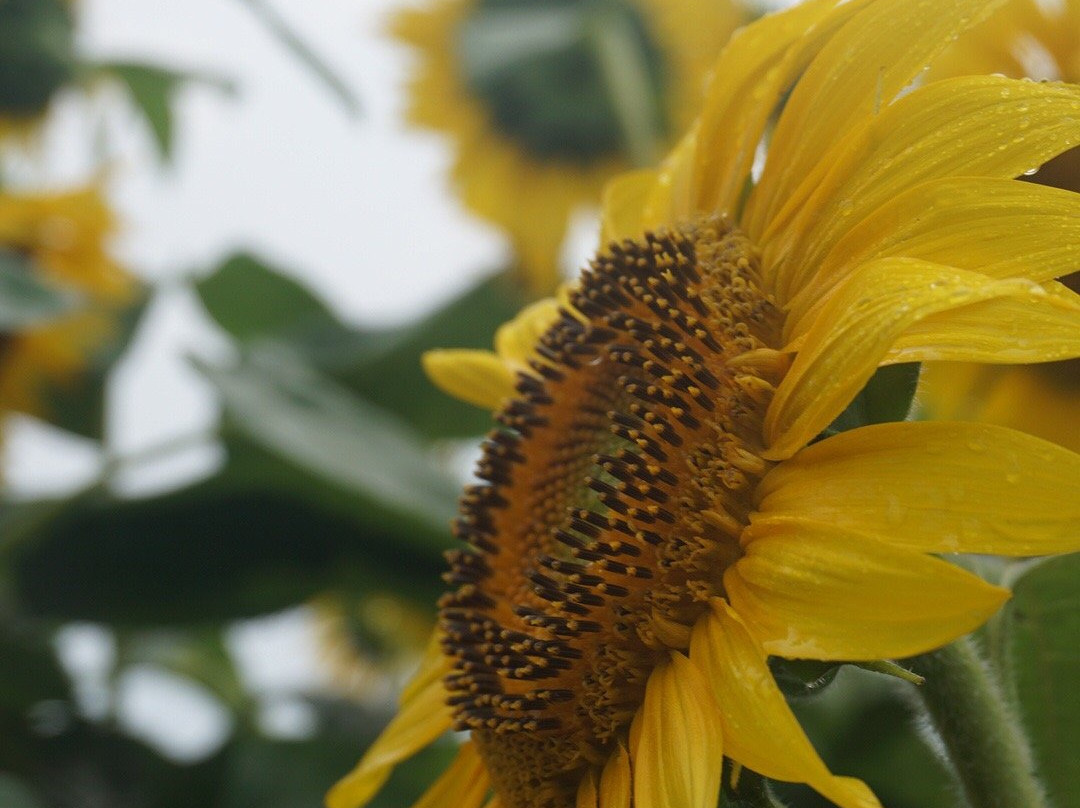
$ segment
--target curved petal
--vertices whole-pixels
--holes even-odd
[[[832,775],[813,748],[776,684],[766,662],[766,653],[739,616],[725,601],[716,599],[711,612],[697,622],[693,630],[690,651],[692,661],[701,669],[710,683],[720,709],[727,757],[765,776],[782,781],[806,783],[843,808],[880,808],[880,803],[861,780]]]
[[[422,357],[422,366],[429,379],[439,388],[453,397],[486,409],[494,410],[500,408],[505,401],[515,395],[515,377],[510,367],[493,352],[469,349],[437,349],[425,352]]]
[[[497,329],[494,340],[495,350],[499,358],[514,366],[524,369],[535,355],[535,348],[540,338],[560,317],[559,302],[554,298],[544,298],[526,306],[511,320],[503,324]]]
[[[910,0],[881,0],[866,7],[830,41],[806,71],[785,106],[772,137],[769,150],[782,158],[767,163],[751,203],[752,233],[785,206],[791,211],[794,198],[805,199],[806,191],[814,185],[802,184],[815,170],[838,138],[880,111],[965,29],[990,13],[1003,0],[938,0],[932,10]],[[863,69],[853,70],[851,65],[861,65]]]
[[[825,254],[846,232],[891,199],[911,187],[940,177],[975,176],[1013,178],[1080,143],[1080,87],[1061,84],[1024,82],[991,76],[969,76],[936,82],[915,90],[881,111],[866,127],[838,143],[831,153],[818,155],[822,169],[806,181],[806,193],[794,195],[760,241],[768,264],[774,265],[776,291],[784,302],[811,281]]]
[[[895,342],[916,324],[932,315],[997,298],[1013,298],[1022,303],[1013,310],[1015,314],[1028,305],[1034,313],[1049,297],[1043,286],[1021,279],[992,280],[983,275],[910,259],[891,257],[860,267],[833,295],[807,330],[792,337],[799,340],[799,352],[769,406],[764,425],[769,459],[783,459],[807,444],[838,415],[864,385]],[[1001,327],[1000,339],[1018,344],[1037,340],[1038,336]],[[971,337],[977,340],[999,326],[980,322]]]
[[[596,773],[591,769],[585,773],[580,782],[576,796],[575,804],[575,808],[599,808],[598,798],[599,798]]]
[[[909,656],[939,647],[975,629],[1000,607],[1009,593],[956,566],[936,558],[889,545],[871,536],[819,523],[772,518],[753,522],[744,532],[746,555],[726,571],[723,581],[733,607],[753,629],[768,653],[786,657],[825,660],[869,660]]]
[[[1004,427],[972,423],[924,422],[879,424],[844,432],[808,447],[769,472],[757,486],[758,512],[751,519],[778,517],[809,520],[870,533],[896,547],[936,553],[983,553],[1020,556],[1080,551],[1080,455],[1046,441]]]
[[[648,679],[644,701],[640,709],[641,726],[633,761],[634,804],[643,808],[658,808],[662,806],[678,806],[682,808],[715,808],[720,789],[723,753],[718,711],[708,684],[699,670],[682,654],[672,653],[670,659],[653,670]]]
[[[1064,360],[1080,356],[1080,296],[1061,284],[1052,282],[1032,289],[1030,296],[997,298],[934,314],[914,323],[899,336],[885,356],[886,363],[930,361],[967,361],[997,364],[1022,364]]]
[[[403,692],[399,712],[365,754],[353,771],[336,783],[325,796],[326,808],[358,808],[368,802],[385,782],[396,764],[414,754],[450,729],[452,722],[451,709],[445,704],[447,695],[442,682],[443,676],[449,671],[449,664],[436,645],[429,647],[423,662],[412,683]]]
[[[601,246],[627,239],[640,237],[644,230],[642,215],[650,193],[657,182],[657,171],[650,169],[644,169],[625,173],[610,181],[604,189],[601,218]]]
[[[844,4],[831,0],[809,0],[782,13],[767,16],[736,32],[716,63],[701,118],[701,137],[696,149],[692,206],[697,211],[733,212],[735,203],[742,193],[766,126],[782,97],[825,43],[868,0],[858,0]]]
[[[600,777],[599,802],[599,808],[631,808],[632,782],[629,754],[625,748],[620,742],[607,761]]]
[[[1020,277],[1043,282],[1075,271],[1080,265],[1080,194],[1011,179],[952,177],[925,182],[889,200],[845,233],[824,258],[813,282],[800,290],[791,301],[789,317],[799,320],[827,298],[827,292],[859,265],[883,257],[904,256],[978,272],[995,278]]]
[[[480,808],[486,799],[489,788],[489,780],[486,768],[472,742],[466,742],[460,749],[454,760],[447,769],[411,808]]]

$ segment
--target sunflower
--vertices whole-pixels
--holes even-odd
[[[115,332],[117,312],[135,296],[137,283],[106,254],[105,241],[113,227],[111,213],[95,187],[63,193],[37,194],[0,193],[0,249],[23,257],[43,282],[75,292],[81,304],[70,313],[21,330],[0,334],[0,412],[19,411],[41,416],[47,415],[43,395],[46,387],[65,384],[86,367],[94,352],[103,347]]]
[[[920,381],[919,401],[923,410],[932,417],[969,419],[1010,426],[1080,451],[1080,361],[1072,360],[1041,365],[1004,367],[953,363],[927,363]],[[998,73],[1018,78],[1080,82],[1080,0],[1067,0],[1054,4],[1025,0],[1011,0],[981,24],[961,37],[934,66],[933,75],[944,76],[975,72]],[[1028,181],[1080,192],[1080,149],[1072,149],[1043,165]],[[1080,288],[1080,272],[1062,280],[1075,291]]]
[[[421,60],[411,86],[409,116],[414,124],[447,133],[455,143],[453,178],[468,208],[502,228],[510,236],[523,275],[535,292],[549,293],[559,280],[558,257],[571,215],[580,207],[597,204],[604,182],[636,161],[652,161],[655,138],[681,131],[698,107],[705,76],[723,42],[745,18],[745,11],[732,0],[557,0],[540,4],[521,0],[437,0],[426,8],[405,10],[394,19],[393,34],[418,50]],[[604,58],[632,67],[617,74],[635,79],[618,90],[610,89],[604,70]],[[630,94],[613,102],[612,91]]]
[[[452,554],[448,581],[458,587],[440,603],[439,640],[402,696],[401,711],[359,763],[327,796],[330,808],[351,808],[370,799],[394,765],[452,727],[470,732],[456,759],[418,804],[430,808],[494,804],[509,808],[716,806],[724,757],[768,778],[806,783],[844,808],[879,805],[866,784],[830,773],[800,728],[766,666],[768,656],[835,661],[906,657],[939,647],[981,625],[1009,594],[935,555],[943,553],[1046,554],[1080,547],[1080,456],[1057,445],[994,425],[958,422],[882,423],[820,437],[881,365],[932,359],[996,362],[1050,362],[1080,355],[1080,298],[1051,279],[1077,262],[1080,196],[1012,179],[1080,142],[1080,88],[975,75],[917,85],[920,70],[995,4],[981,0],[940,0],[933,15],[908,0],[813,0],[742,29],[719,56],[700,117],[658,170],[632,173],[611,185],[604,204],[606,247],[559,303],[533,308],[501,334],[496,355],[444,351],[427,360],[437,381],[483,389],[500,422],[485,442],[476,484],[466,489],[455,531],[471,548]]]

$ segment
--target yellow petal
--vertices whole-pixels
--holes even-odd
[[[595,772],[590,768],[582,778],[576,796],[575,808],[598,808],[598,795],[597,780]]]
[[[825,428],[857,394],[896,341],[917,323],[935,314],[996,298],[1012,297],[1036,307],[1049,296],[1039,284],[1021,279],[991,280],[982,275],[911,259],[888,258],[860,267],[833,295],[807,330],[792,337],[801,340],[798,354],[770,404],[764,423],[769,459],[788,458]],[[1018,344],[1038,338],[1002,328],[1001,341]],[[982,326],[982,332],[996,333],[994,323]]]
[[[819,156],[821,169],[803,185],[807,193],[792,197],[760,241],[776,275],[773,285],[783,301],[810,282],[827,251],[852,227],[893,198],[913,186],[943,177],[976,176],[1011,178],[1080,143],[1080,127],[1075,122],[1080,112],[1080,86],[1023,82],[993,76],[969,76],[934,83],[915,90],[881,111],[865,128],[838,142],[833,151]]]
[[[326,808],[358,808],[368,802],[385,782],[396,764],[418,752],[448,730],[452,724],[451,709],[445,704],[447,695],[442,683],[442,676],[437,674],[440,665],[430,653],[415,677],[424,684],[406,690],[398,713],[352,771],[332,787],[325,798]],[[445,674],[447,663],[443,660],[441,670]]]
[[[827,660],[869,660],[910,656],[941,646],[981,625],[1008,597],[1007,591],[990,585],[970,573],[937,558],[892,546],[871,536],[825,524],[768,517],[752,523],[744,532],[746,555],[726,571],[723,581],[733,607],[754,630],[768,653],[785,657]]]
[[[601,774],[599,794],[600,800],[599,804],[600,808],[630,808],[632,789],[631,769],[629,755],[625,747],[620,742],[611,754]]]
[[[802,185],[821,164],[822,158],[843,135],[887,106],[957,34],[1003,3],[999,0],[937,0],[932,8],[909,0],[882,0],[865,8],[830,40],[818,58],[809,66],[785,105],[770,143],[770,150],[782,159],[767,161],[752,207],[760,207],[760,215],[768,219],[784,205],[794,211],[793,199],[804,199],[811,184]]]
[[[767,16],[736,32],[716,63],[701,118],[700,141],[696,144],[694,182],[691,190],[693,207],[699,211],[734,212],[734,205],[742,193],[763,134],[777,104],[828,38],[867,1],[859,0],[842,5],[835,0],[810,0],[782,13]]]
[[[650,674],[642,707],[640,735],[633,760],[634,802],[636,808],[715,808],[720,788],[723,750],[718,711],[708,684],[693,664],[682,654],[672,652],[670,661],[661,664]]]
[[[465,349],[438,349],[425,352],[422,358],[423,367],[430,380],[443,391],[465,402],[491,410],[499,409],[505,401],[515,395],[515,377],[510,367],[495,354],[489,351]]]
[[[489,786],[489,780],[486,768],[472,742],[466,742],[460,749],[454,760],[448,768],[413,806],[413,808],[480,808],[486,799]]]
[[[1044,282],[1074,271],[1080,264],[1080,195],[1036,184],[1002,179],[962,177],[938,179],[915,187],[890,200],[849,230],[832,248],[823,261],[813,283],[800,290],[791,301],[790,316],[799,319],[827,298],[826,292],[844,279],[858,264],[885,257],[904,256],[979,272],[995,278],[1021,277]]]
[[[879,424],[841,433],[813,445],[771,470],[757,487],[758,506],[761,516],[801,518],[875,534],[896,547],[939,553],[981,553],[1017,556],[1080,551],[1080,454],[1014,430],[988,424],[927,422]]]
[[[535,349],[540,338],[560,318],[559,303],[555,298],[544,298],[525,307],[510,321],[500,326],[496,332],[494,342],[497,356],[513,367],[524,370],[535,355]]]
[[[644,230],[642,216],[648,197],[656,182],[656,171],[647,169],[622,174],[608,183],[603,194],[601,229],[601,245],[628,239],[640,237]]]
[[[1063,360],[1080,356],[1080,296],[1061,284],[1051,283],[1029,287],[1028,293],[981,301],[964,307],[933,314],[914,323],[899,336],[885,356],[885,362],[962,361],[1002,364],[1020,364]]]
[[[726,756],[767,777],[782,781],[807,783],[843,808],[880,808],[880,804],[865,783],[855,779],[832,775],[813,748],[776,684],[766,662],[766,654],[740,618],[725,601],[716,599],[713,610],[695,624],[691,644],[691,659],[702,671],[711,685],[721,712]]]

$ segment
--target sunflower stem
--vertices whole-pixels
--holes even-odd
[[[660,136],[655,123],[658,117],[655,95],[651,88],[648,68],[629,22],[619,14],[604,10],[594,13],[589,30],[589,35],[614,107],[630,158],[635,165],[641,167],[655,165],[659,156]]]
[[[1028,808],[1051,808],[1036,774],[1034,760],[1027,738],[998,681],[971,638],[965,638],[937,651],[909,660],[911,669],[927,680],[917,691],[930,724],[941,739],[946,758],[953,768],[970,808],[1008,808],[1013,805]]]

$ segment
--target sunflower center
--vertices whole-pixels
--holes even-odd
[[[761,458],[761,424],[767,404],[787,365],[777,346],[782,315],[760,286],[756,250],[723,220],[716,219],[612,245],[592,262],[566,310],[538,344],[531,372],[519,375],[518,397],[497,415],[501,426],[489,434],[477,474],[484,482],[466,489],[456,531],[473,549],[452,553],[448,581],[459,586],[440,603],[444,647],[455,668],[445,681],[460,729],[470,729],[507,808],[561,808],[570,804],[584,768],[599,763],[625,735],[642,698],[648,673],[673,649],[686,649],[692,627],[711,597],[723,593],[722,572],[741,555],[738,537],[753,507],[752,491],[769,464]]]
[[[557,0],[540,4],[532,0],[479,0],[474,11],[459,26],[457,43],[465,80],[472,95],[482,100],[496,128],[536,158],[582,164],[620,155],[629,144],[627,126],[644,127],[657,136],[666,128],[662,95],[664,80],[662,59],[639,10],[627,0]],[[625,120],[625,107],[634,108],[636,121]]]

